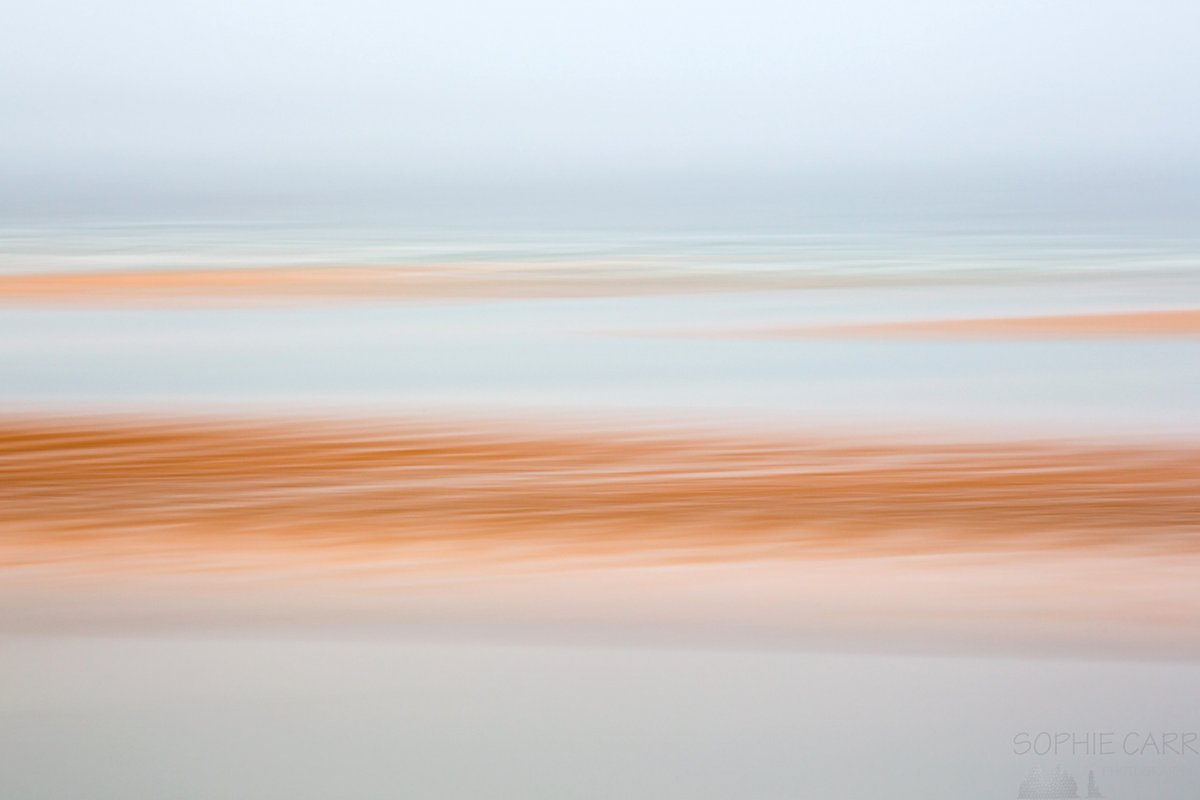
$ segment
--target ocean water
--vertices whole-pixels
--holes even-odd
[[[659,233],[607,231],[513,233],[410,231],[361,226],[195,224],[8,228],[0,233],[0,274],[157,273],[263,267],[383,267],[436,271],[468,268],[502,276],[513,270],[550,269],[565,275],[600,276],[605,287],[583,296],[504,297],[305,296],[303,303],[225,302],[198,307],[169,302],[122,303],[83,296],[68,304],[9,300],[0,310],[0,400],[7,409],[54,408],[62,411],[157,407],[191,410],[283,409],[335,413],[345,409],[391,412],[640,413],[732,422],[767,418],[780,425],[946,426],[982,434],[999,426],[1035,435],[1192,435],[1199,428],[1200,360],[1195,337],[1122,336],[988,339],[877,337],[754,338],[756,331],[816,325],[1184,309],[1200,306],[1200,239],[1186,233],[880,229],[872,233]],[[636,288],[647,276],[686,281],[689,275],[718,283],[651,292]],[[787,283],[763,290],[741,280],[749,276]]]
[[[1193,226],[1181,223],[1111,225],[1098,219],[1085,224],[1015,224],[997,220],[969,223],[889,223],[873,219],[799,224],[794,229],[737,227],[728,230],[642,227],[590,228],[551,226],[544,228],[421,228],[373,223],[286,222],[76,222],[8,224],[0,227],[0,272],[103,269],[159,269],[314,264],[451,264],[464,261],[506,263],[606,263],[632,267],[658,267],[783,270],[846,279],[897,276],[1126,274],[1144,278],[1157,273],[1195,273],[1200,236]]]

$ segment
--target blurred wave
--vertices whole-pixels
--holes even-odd
[[[486,265],[494,269],[540,267],[591,267],[633,274],[648,272],[784,273],[824,283],[923,280],[1027,279],[1042,276],[1073,277],[1122,276],[1142,280],[1194,276],[1200,253],[1200,239],[1191,228],[1132,230],[1108,228],[1071,231],[977,227],[920,228],[882,225],[858,220],[852,228],[805,231],[645,231],[634,229],[596,230],[428,230],[360,225],[232,223],[158,224],[96,224],[0,226],[0,274],[176,270],[368,266],[452,268],[461,264]]]

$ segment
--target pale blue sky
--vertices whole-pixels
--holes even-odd
[[[666,205],[695,199],[698,187],[731,187],[767,206],[805,194],[811,206],[831,194],[903,204],[908,193],[957,181],[987,197],[993,177],[1023,174],[1115,175],[1120,184],[1169,206],[1182,202],[1195,184],[1199,135],[1200,5],[1186,0],[1008,0],[1004,2],[853,0],[849,2],[624,0],[602,2],[443,0],[438,2],[227,0],[184,2],[46,0],[10,6],[0,33],[0,186],[0,210],[15,213],[35,207],[256,202],[263,208],[323,197],[425,207],[471,205],[500,210],[513,196],[552,208],[568,195],[611,206],[629,193]],[[1094,181],[1047,189],[1093,195]]]

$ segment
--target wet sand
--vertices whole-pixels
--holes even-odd
[[[172,541],[282,547],[305,541],[359,547],[468,549],[473,560],[483,552],[541,552],[585,558],[615,555],[645,559],[756,557],[764,551],[784,555],[959,552],[980,550],[1121,547],[1190,552],[1200,547],[1200,453],[1191,448],[1015,443],[929,443],[741,435],[596,432],[402,421],[393,423],[140,421],[116,418],[88,420],[10,419],[0,423],[1,522],[9,546],[26,539],[33,548],[125,537],[148,546],[169,546]]]
[[[104,304],[228,305],[341,300],[472,300],[633,296],[678,293],[805,288],[825,283],[818,278],[780,273],[738,273],[596,264],[504,264],[459,262],[451,264],[387,266],[340,265],[303,267],[279,266],[216,269],[126,270],[0,274],[0,303],[87,305]]]
[[[918,338],[941,339],[1061,339],[1167,337],[1200,337],[1200,309],[1183,309],[1109,313],[1085,313],[1033,316],[932,320],[796,327],[751,331],[729,332],[732,337],[791,338]]]
[[[453,264],[389,266],[249,267],[230,269],[124,270],[0,275],[0,304],[85,306],[108,305],[143,307],[272,305],[296,303],[365,300],[450,302],[461,301],[606,297],[833,288],[863,285],[862,277],[843,279],[784,272],[729,272],[588,264],[499,264],[462,262]],[[668,334],[707,338],[859,338],[1020,339],[1163,338],[1200,336],[1200,308],[1037,315],[794,325],[767,328],[677,332]],[[880,276],[871,280],[872,285],[911,284],[915,279]]]
[[[0,598],[6,630],[206,627],[346,631],[409,628],[471,632],[598,632],[654,638],[694,635],[844,646],[1089,647],[1193,652],[1200,613],[1200,454],[1188,448],[1019,443],[993,444],[757,438],[743,435],[585,432],[380,421],[368,423],[11,418],[0,424]]]

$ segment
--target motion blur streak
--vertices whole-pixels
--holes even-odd
[[[395,614],[396,602],[498,613],[510,623],[540,606],[565,615],[563,599],[618,618],[662,614],[676,627],[689,617],[718,633],[730,615],[763,624],[875,626],[882,614],[934,629],[964,625],[998,635],[1018,621],[1020,636],[1036,636],[1045,613],[1064,612],[1076,628],[1102,620],[1109,645],[1130,632],[1164,642],[1195,619],[1189,580],[1174,581],[1170,565],[1190,565],[1200,550],[1200,457],[1194,449],[1142,446],[872,442],[815,438],[784,441],[718,435],[516,429],[403,421],[362,423],[25,418],[0,424],[0,560],[17,590],[45,588],[62,604],[62,581],[118,580],[127,600],[139,581],[165,579],[175,602],[199,585],[234,602],[240,619],[253,619],[263,590],[297,592],[327,612],[370,585],[373,600],[344,610],[351,618],[379,617],[379,603],[390,604],[392,621],[414,618],[413,610]],[[1112,567],[1132,558],[1162,565],[1151,581]],[[504,596],[503,579],[519,574],[519,600]],[[1102,597],[1078,606],[1095,580],[1104,586]],[[420,584],[447,580],[432,600]]]
[[[171,270],[123,270],[80,273],[16,274],[0,275],[0,302],[93,304],[98,300],[121,303],[254,303],[304,300],[326,302],[332,299],[419,299],[428,300],[581,297],[615,297],[679,293],[809,288],[831,285],[852,285],[861,279],[774,272],[743,273],[698,269],[683,270],[616,263],[574,263],[521,265],[460,263],[431,265],[300,267],[259,267]]]
[[[938,320],[781,329],[736,333],[732,335],[775,337],[837,336],[881,338],[900,337],[971,339],[976,338],[1019,338],[1038,339],[1077,338],[1190,337],[1200,335],[1200,310],[1186,309],[1119,313],[1086,313],[1082,314]]]
[[[766,546],[781,554],[878,551],[931,552],[1020,547],[1027,548],[1113,546],[1192,551],[1200,544],[1200,453],[1189,449],[1032,445],[941,445],[809,440],[780,442],[643,434],[544,434],[399,423],[395,425],[154,423],[11,420],[0,425],[3,519],[9,549],[30,534],[54,551],[57,533],[86,538],[127,539],[133,547],[169,547],[154,534],[208,533],[215,546],[236,548],[241,537],[267,534],[353,545],[368,538],[394,547],[451,545],[465,539],[524,548],[533,543],[572,556],[614,548],[641,558],[757,554]]]

